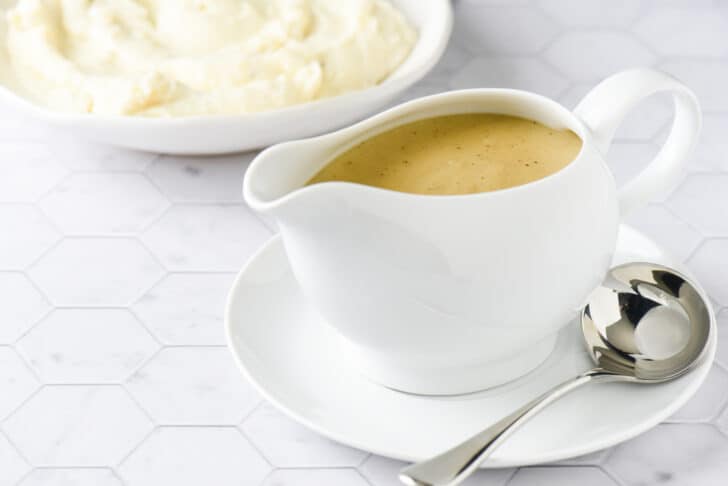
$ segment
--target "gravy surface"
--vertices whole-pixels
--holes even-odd
[[[346,181],[409,193],[439,195],[467,194],[497,190],[525,184],[547,176],[568,165],[578,154],[582,145],[581,139],[572,131],[553,129],[532,120],[510,116],[480,113],[443,116],[415,121],[384,132],[362,142],[336,157],[308,181],[306,185],[330,181]]]

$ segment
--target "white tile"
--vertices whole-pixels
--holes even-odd
[[[641,11],[643,2],[639,0],[542,0],[537,3],[545,12],[567,26],[580,28],[591,27],[613,27],[617,28],[627,26],[637,18]]]
[[[661,205],[650,205],[637,209],[628,215],[625,222],[643,232],[681,261],[686,260],[700,243],[703,238],[695,229],[678,218]]]
[[[595,84],[591,82],[585,83],[577,83],[572,85],[560,94],[557,99],[562,105],[571,110],[575,109],[578,104],[595,85]]]
[[[361,474],[368,479],[372,486],[400,486],[401,484],[398,479],[398,474],[401,469],[409,464],[408,463],[376,455],[372,455],[365,460],[359,467]]]
[[[286,470],[277,470],[268,476],[262,484],[262,486],[321,486],[325,485],[338,486],[370,486],[361,475],[352,469],[288,469]]]
[[[511,477],[512,478],[516,471],[510,468],[508,469],[480,469],[472,474],[472,475],[462,483],[462,486],[480,486],[484,485],[493,486],[500,486],[508,484]]]
[[[69,306],[81,305],[96,306],[125,306],[137,298],[163,275],[164,271],[143,246],[137,240],[122,238],[77,238],[64,240],[33,265],[29,271],[30,277],[46,294],[55,304]]]
[[[671,99],[668,94],[660,93],[649,97],[642,101],[632,109],[621,123],[614,137],[619,140],[636,140],[645,141],[653,139],[662,130],[670,126],[673,114],[673,108]]]
[[[120,474],[128,486],[199,486],[204,485],[225,486],[258,485],[269,472],[270,467],[238,431],[233,428],[186,428],[164,427],[157,430],[132,454],[123,462],[119,469]]]
[[[6,437],[0,433],[0,486],[14,486],[31,468],[8,441]]]
[[[223,347],[175,347],[164,349],[128,380],[127,385],[129,390],[158,423],[177,425],[197,424],[214,425],[237,424],[262,400],[257,393],[240,374],[227,348]]]
[[[637,142],[615,141],[610,145],[606,158],[607,164],[615,177],[617,187],[621,187],[633,178],[650,163],[659,150],[657,146],[649,142]]]
[[[601,464],[605,459],[608,456],[609,450],[602,450],[596,452],[572,458],[567,459],[553,463],[554,465],[575,466],[595,466]]]
[[[479,57],[467,64],[451,77],[450,87],[455,89],[499,87],[506,87],[531,91],[548,96],[554,97],[568,87],[567,80],[538,59],[499,57]]]
[[[40,201],[40,206],[49,217],[67,234],[98,234],[131,233],[141,230],[161,215],[170,204],[151,183],[142,175],[130,173],[77,173],[65,179]]]
[[[316,433],[284,416],[267,403],[258,408],[245,421],[242,426],[244,433],[259,449],[272,464],[279,467],[354,467],[361,463],[365,456],[365,452],[336,443]]]
[[[500,486],[510,484],[509,481],[513,476],[516,471],[513,469],[507,468],[509,469],[481,469],[477,471],[464,482],[463,481],[462,486]]]
[[[252,160],[257,155],[256,151],[250,153],[210,157],[183,157],[163,155],[158,158],[148,169],[149,176],[162,190],[171,201],[193,202],[236,202],[242,200],[242,182],[245,171]]]
[[[580,486],[584,485],[593,486],[618,486],[605,472],[596,467],[583,466],[567,467],[561,467],[552,466],[548,467],[531,467],[519,469],[508,483],[509,486]]]
[[[271,235],[270,231],[243,206],[235,205],[185,205],[174,207],[142,235],[143,241],[168,269],[175,271],[238,271],[242,265]]]
[[[728,135],[728,114],[703,114],[703,123],[700,138],[694,149],[694,154],[692,158],[695,162],[688,168],[696,170],[703,170],[728,172]]]
[[[407,465],[407,463],[373,455],[366,460],[359,468],[362,475],[368,479],[372,486],[401,486],[402,483],[398,480],[398,471]],[[503,486],[514,473],[514,469],[482,469],[477,471],[469,478],[462,483],[462,486],[476,486],[480,485],[497,486]]]
[[[65,134],[50,141],[49,146],[55,155],[64,165],[73,170],[86,171],[142,171],[158,156],[153,153],[129,150],[111,146],[106,144],[96,143]]]
[[[554,66],[569,79],[577,81],[598,81],[623,69],[654,64],[656,58],[649,50],[629,34],[613,31],[584,31],[566,33],[549,46],[545,52],[545,59]]]
[[[725,88],[728,84],[728,63],[710,60],[683,59],[659,63],[659,68],[675,76],[695,92],[701,104],[702,111],[728,111],[728,96],[726,96]]]
[[[96,468],[92,469],[75,468],[73,469],[54,469],[37,469],[33,471],[20,482],[18,486],[123,486],[121,480],[109,469]]]
[[[723,408],[728,402],[728,372],[716,366],[713,366],[708,376],[695,395],[682,407],[674,414],[670,417],[669,421],[674,422],[707,422],[714,418]]]
[[[690,4],[686,2],[683,8],[667,8],[657,9],[640,19],[634,27],[635,32],[653,49],[658,53],[667,56],[721,56],[728,53],[728,38],[726,34],[728,30],[728,20],[716,14],[714,10],[690,8]]]
[[[728,175],[708,174],[692,174],[671,194],[667,201],[667,205],[681,218],[702,231],[705,235],[720,236],[728,236],[728,220],[725,216],[725,209],[728,205]]]
[[[0,346],[0,391],[0,420],[6,417],[14,410],[35,391],[39,388],[40,384],[31,371],[14,350],[9,347]]]
[[[0,344],[8,344],[13,342],[50,310],[50,305],[26,277],[19,273],[0,273],[0,295],[7,296],[0,307]]]
[[[58,183],[68,174],[68,170],[56,159],[46,147],[37,142],[17,142],[0,140],[0,202],[34,202]]]
[[[223,313],[227,294],[233,282],[235,274],[210,274],[200,273],[186,274],[182,273],[169,275],[140,298],[133,306],[133,311],[163,343],[178,345],[222,345],[226,343],[223,331]]]
[[[664,424],[657,427],[617,447],[607,460],[606,465],[625,486],[651,486],[661,484],[667,484],[677,486],[725,486],[725,466],[728,462],[728,439],[712,426],[705,424]]]
[[[435,78],[442,80],[443,90],[446,87],[449,76],[467,63],[472,57],[465,47],[465,34],[458,29],[453,32],[450,40],[441,58],[432,70],[422,81],[430,82]]]
[[[708,294],[720,304],[724,306],[728,306],[728,260],[725,255],[728,255],[728,239],[709,239],[701,244],[687,262],[689,267],[694,273],[704,287]]]
[[[55,243],[61,237],[38,209],[31,205],[17,204],[0,205],[0,228],[3,228],[3,235],[0,239],[0,269],[7,270],[21,270],[30,264]]]
[[[655,1],[653,0],[652,4],[659,6],[667,6],[684,7],[687,5],[699,8],[712,7],[718,6],[722,4],[725,0],[659,0]]]
[[[439,77],[429,76],[415,84],[405,91],[391,106],[422,97],[443,93],[450,90],[448,84],[450,75],[444,75]]]
[[[124,380],[149,356],[158,349],[158,345],[129,311],[120,309],[57,309],[45,318],[18,342],[18,350],[24,356],[45,382],[64,383],[91,383],[118,382]]]
[[[501,6],[493,7],[484,5],[480,6],[461,4],[456,7],[456,19],[457,31],[463,37],[464,43],[470,50],[476,53],[488,53],[500,55],[519,54],[534,54],[544,47],[548,41],[556,36],[557,30],[553,21],[539,10],[529,7],[517,7]]]
[[[152,424],[120,386],[47,386],[41,390],[5,421],[3,428],[10,439],[34,465],[53,466],[109,466],[122,459],[152,429]]]
[[[720,416],[717,420],[716,425],[727,437],[728,435],[728,407],[727,407]]]
[[[523,5],[528,4],[533,0],[453,0],[457,3],[464,5],[470,5],[474,6],[483,5]]]
[[[631,110],[621,122],[615,134],[615,141],[634,141],[647,142],[654,139],[657,134],[668,126],[672,118],[672,105],[669,95],[662,93],[658,93],[643,100]],[[559,101],[565,106],[572,109],[596,86],[596,82],[579,83],[572,86],[559,97]]]

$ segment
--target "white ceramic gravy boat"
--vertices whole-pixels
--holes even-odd
[[[700,111],[695,96],[675,79],[654,70],[636,69],[613,75],[591,91],[573,113],[552,100],[527,92],[504,89],[480,89],[449,92],[406,103],[345,129],[324,136],[276,145],[262,152],[251,165],[244,180],[244,196],[251,208],[277,220],[293,272],[308,299],[342,337],[342,354],[374,381],[402,391],[429,394],[451,394],[469,392],[507,382],[533,369],[551,353],[559,329],[573,317],[605,274],[614,251],[620,215],[675,186],[699,131]],[[339,153],[377,133],[421,118],[468,112],[490,112],[525,117],[556,128],[569,128],[582,138],[583,146],[575,160],[563,169],[537,181],[504,190],[468,195],[443,196],[415,195],[344,182],[330,182],[304,187],[307,180]],[[669,91],[675,100],[675,117],[670,135],[656,158],[624,188],[618,189],[603,157],[620,121],[639,100],[659,91]]]

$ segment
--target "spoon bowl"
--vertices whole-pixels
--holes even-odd
[[[408,486],[454,486],[466,478],[501,444],[517,429],[550,404],[574,390],[590,382],[625,381],[634,383],[653,384],[675,379],[696,366],[705,354],[711,339],[712,325],[707,303],[694,284],[677,271],[657,264],[638,262],[617,266],[609,271],[602,285],[593,292],[581,315],[582,330],[587,348],[594,362],[595,367],[553,388],[464,442],[430,459],[404,468],[399,475],[401,481]]]
[[[613,268],[608,274],[603,284],[593,292],[581,316],[582,329],[588,350],[595,363],[601,370],[618,375],[625,380],[639,382],[659,382],[673,379],[687,372],[698,363],[709,342],[711,329],[709,311],[705,301],[687,278],[672,269],[652,263],[630,263]]]

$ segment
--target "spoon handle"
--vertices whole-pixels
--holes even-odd
[[[594,380],[603,379],[614,379],[614,375],[598,369],[594,369],[558,385],[464,442],[430,459],[405,467],[400,471],[399,478],[407,486],[454,486],[465,479],[506,439],[522,425],[550,404],[572,391]]]

